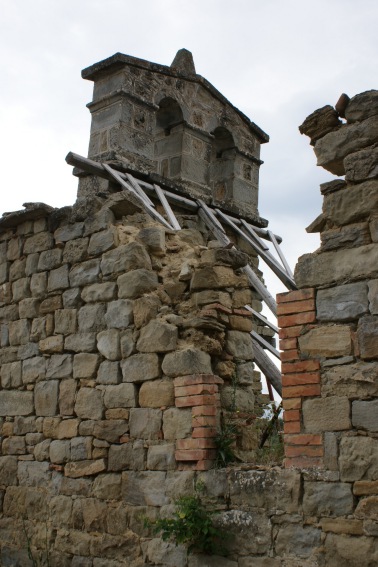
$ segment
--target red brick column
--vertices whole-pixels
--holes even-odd
[[[223,380],[218,376],[209,374],[195,374],[174,378],[175,394],[175,405],[179,408],[192,408],[192,433],[191,438],[180,439],[176,441],[176,450],[175,455],[176,461],[181,462],[178,470],[207,470],[212,467],[216,458],[215,439],[219,422],[220,395],[218,385],[223,384]]]
[[[284,416],[285,467],[323,467],[323,445],[322,434],[309,434],[304,431],[301,412],[303,399],[309,397],[319,397],[321,393],[320,384],[320,365],[318,360],[312,359],[302,359],[298,346],[298,337],[305,332],[313,327],[316,322],[315,301],[315,289],[311,288],[279,294],[277,296],[278,310],[277,308],[282,367],[282,388]]]

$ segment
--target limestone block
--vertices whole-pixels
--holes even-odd
[[[22,369],[21,362],[16,362],[8,363],[2,365],[0,371],[1,383],[1,387],[4,389],[17,388],[21,386],[23,382],[22,379]]]
[[[96,477],[93,483],[92,492],[94,497],[103,500],[119,500],[121,495],[121,475],[113,473],[104,473],[106,474],[101,474]]]
[[[84,236],[89,235],[95,232],[98,232],[107,229],[110,225],[114,223],[115,219],[113,212],[110,209],[104,208],[99,211],[95,209],[96,210],[95,214],[91,214],[85,219],[84,226]],[[88,202],[84,202],[82,206],[83,206],[84,210],[88,210]],[[94,206],[99,206],[99,203]]]
[[[33,392],[25,391],[13,390],[15,391],[2,391],[0,398],[0,416],[16,416],[29,415],[34,412],[33,396]]]
[[[295,279],[299,288],[323,286],[335,283],[348,283],[354,279],[358,280],[377,277],[378,275],[378,247],[374,244],[363,246],[346,250],[340,250],[318,254],[306,254],[300,257],[296,266],[295,273]]]
[[[318,290],[316,298],[316,305],[317,319],[324,321],[346,321],[355,319],[368,312],[368,288],[366,282],[357,282],[359,283],[349,284],[328,289]]]
[[[312,146],[319,138],[339,127],[342,124],[335,109],[331,105],[327,105],[319,109],[318,109],[308,116],[299,128],[300,133],[310,137]]]
[[[134,408],[130,410],[130,417],[129,421],[130,429],[130,437],[138,439],[157,439],[161,438],[162,416],[162,411],[157,409]]]
[[[18,464],[16,456],[0,456],[0,485],[5,486],[11,486],[17,484],[17,468]]]
[[[26,453],[25,436],[12,436],[3,439],[2,446],[2,455],[22,455]]]
[[[327,470],[334,471],[338,471],[338,433],[326,432],[324,434],[323,442],[324,454],[323,459],[324,465]]]
[[[87,459],[91,459],[92,445],[92,441],[90,437],[76,437],[71,440],[70,445],[70,460],[74,461],[78,461]]]
[[[131,299],[139,297],[145,293],[148,293],[158,288],[158,278],[156,273],[145,269],[136,269],[129,272],[118,277],[117,282],[119,290],[118,294],[120,298],[127,298]]]
[[[340,396],[333,396],[326,398],[318,398],[305,400],[302,407],[303,421],[306,432],[338,431],[351,429],[350,414],[350,404],[348,398]]]
[[[351,565],[357,565],[360,567],[369,567],[378,562],[378,546],[374,538],[361,536],[357,539],[358,543],[356,547],[356,538],[343,534],[336,534],[328,533],[324,545],[324,559],[326,567],[335,567]]]
[[[96,475],[106,470],[106,464],[104,459],[98,459],[94,460],[85,460],[66,463],[64,471],[65,476],[72,478],[79,478],[83,476],[89,476]]]
[[[9,276],[9,262],[2,262],[0,265],[0,284],[3,284],[8,280]]]
[[[158,226],[144,228],[138,232],[138,238],[143,244],[147,248],[148,252],[157,256],[164,256],[166,251],[165,238],[165,228]]]
[[[50,379],[55,378],[59,378],[59,379],[72,377],[73,361],[72,355],[68,354],[54,354],[47,360],[46,378]]]
[[[37,273],[32,275],[30,281],[30,290],[33,297],[42,298],[45,296],[47,288],[47,272]]]
[[[103,304],[86,305],[79,309],[78,316],[78,327],[80,332],[99,332],[105,328],[105,316],[106,306]]]
[[[109,449],[108,466],[108,471],[137,470],[144,470],[144,453],[143,444],[138,442],[134,443],[129,442],[129,443],[118,445],[111,445]]]
[[[20,237],[15,236],[8,241],[7,246],[2,247],[3,256],[6,256],[7,260],[13,261],[21,257],[22,251],[22,246],[23,242]],[[3,244],[7,245],[5,242]]]
[[[211,266],[206,267],[195,269],[191,282],[191,291],[195,291],[203,289],[216,289],[228,287],[247,288],[248,286],[248,281],[245,275],[237,275],[232,268],[225,266]]]
[[[353,485],[353,492],[356,496],[371,495],[378,494],[378,480],[374,481],[356,481]]]
[[[118,443],[121,436],[128,432],[129,427],[127,421],[122,419],[112,419],[110,420],[98,421],[94,424],[93,433],[94,437],[97,439],[103,440],[110,443]]]
[[[69,308],[79,308],[82,304],[81,296],[81,292],[80,288],[72,288],[63,292],[62,296],[64,308],[68,309]]]
[[[60,267],[49,272],[47,288],[49,292],[54,291],[66,289],[69,287],[69,271],[68,264],[65,264]]]
[[[216,520],[217,524],[231,536],[227,542],[227,548],[232,555],[240,554],[244,555],[265,554],[268,552],[270,546],[269,525],[270,523],[267,515],[263,510],[253,509],[246,510],[232,510],[220,513]],[[252,526],[255,537],[252,538],[248,536]]]
[[[127,358],[135,352],[134,329],[128,329],[121,332],[120,337],[120,343],[121,355],[122,359]]]
[[[63,335],[55,335],[46,338],[39,341],[39,348],[42,354],[52,354],[59,353],[63,352],[64,344]]]
[[[281,556],[293,555],[295,557],[309,557],[312,553],[314,549],[320,545],[321,537],[321,530],[311,526],[303,526],[300,524],[291,524],[281,526],[277,535],[275,548],[277,553]]]
[[[133,302],[128,299],[122,299],[114,301],[108,303],[105,318],[106,323],[108,328],[115,328],[122,329],[128,327],[133,321]]]
[[[116,227],[112,226],[105,230],[98,232],[94,233],[90,238],[88,249],[88,254],[91,256],[97,256],[112,249],[117,246],[119,241],[117,232]]]
[[[141,407],[158,408],[165,406],[174,406],[174,388],[172,380],[161,379],[159,380],[147,381],[142,384],[139,393],[139,404]]]
[[[162,471],[173,470],[176,468],[175,453],[175,444],[166,444],[162,445],[154,445],[149,447],[147,455],[147,470],[160,470]]]
[[[82,333],[77,333],[70,335],[66,336],[64,340],[64,349],[78,353],[83,352],[92,352],[96,350],[96,333]]]
[[[104,403],[106,408],[132,407],[136,407],[136,388],[134,384],[128,383],[123,383],[116,385],[110,385],[106,387],[104,395]]]
[[[9,321],[9,342],[11,346],[27,344],[29,342],[30,330],[30,322],[26,319],[21,319],[17,321]]]
[[[61,334],[66,335],[75,333],[76,329],[76,325],[77,313],[76,309],[63,309],[56,311],[54,316],[55,324],[55,334]]]
[[[31,296],[30,283],[30,278],[25,278],[23,277],[13,282],[12,287],[12,294],[13,302],[18,302],[24,298]]]
[[[56,435],[57,439],[71,439],[77,436],[78,432],[79,421],[76,419],[64,419],[59,422],[57,429]]]
[[[24,245],[24,254],[29,254],[39,252],[50,249],[54,247],[54,242],[53,235],[48,232],[41,232],[26,239]]]
[[[298,341],[300,350],[303,355],[309,357],[335,357],[348,355],[352,354],[352,344],[350,327],[346,325],[333,325],[331,326],[320,326],[312,329],[303,335],[299,337]]]
[[[14,434],[19,435],[24,435],[28,433],[33,433],[37,432],[37,423],[38,419],[33,416],[25,417],[20,416],[16,416],[13,423],[14,429]]]
[[[19,315],[20,319],[32,319],[30,318],[38,317],[39,313],[39,300],[36,298],[27,298],[19,301]]]
[[[365,316],[359,320],[357,332],[357,336],[360,353],[361,358],[367,360],[378,358],[378,317],[372,316]]]
[[[122,375],[121,377],[120,364],[117,362],[113,362],[106,360],[101,363],[98,370],[97,375],[97,383],[109,385],[110,384],[119,384],[121,381]]]
[[[11,303],[12,299],[12,290],[11,283],[9,282],[5,282],[1,284],[0,285],[0,304],[3,304],[2,305]],[[1,277],[0,275],[0,279],[1,281]]]
[[[22,361],[31,358],[40,354],[39,349],[37,344],[33,342],[29,342],[24,345],[21,345],[18,349],[18,358]]]
[[[160,367],[158,355],[154,353],[148,353],[146,354],[136,354],[131,356],[127,359],[121,361],[121,367],[124,382],[143,382],[147,380],[152,380],[159,377],[160,373]]]
[[[18,347],[5,347],[1,349],[0,350],[0,364],[3,364],[16,361],[18,353]]]
[[[73,356],[73,378],[92,378],[96,376],[100,360],[99,355],[92,353],[80,353]]]
[[[122,473],[122,495],[125,502],[130,505],[141,506],[163,506],[168,504],[169,500],[162,489],[164,485],[167,472],[160,471],[146,471],[140,472],[128,471]]]
[[[91,488],[92,484],[92,480],[83,478],[73,479],[75,478],[62,477],[60,487],[59,493],[63,495],[74,496],[81,496],[86,497],[90,495]]]
[[[313,482],[304,482],[303,511],[305,515],[312,516],[341,516],[353,513],[354,505],[351,484],[347,483]]]
[[[51,270],[60,266],[62,262],[62,250],[58,248],[53,249],[44,251],[39,255],[38,264],[38,271]]]
[[[54,237],[57,242],[65,242],[79,238],[82,236],[84,228],[84,222],[77,222],[72,224],[66,224],[58,228],[54,233]]]
[[[73,552],[78,556],[88,556],[89,554],[90,539],[91,539],[90,535],[84,532],[78,530],[74,530],[58,530],[56,539],[55,544],[55,549],[59,554],[59,560],[63,557],[65,553],[70,554],[69,556],[70,558]]]
[[[163,433],[164,439],[170,441],[187,437],[190,435],[192,428],[192,413],[191,409],[184,409],[171,407],[163,412]]]
[[[133,303],[134,317],[134,321],[136,328],[144,327],[151,319],[155,318],[161,305],[161,302],[157,296],[151,295],[147,295],[140,298],[135,299]]]
[[[142,269],[151,270],[151,261],[147,252],[143,246],[136,242],[132,242],[126,245],[119,246],[115,249],[103,254],[101,262],[101,270],[104,275],[109,275],[114,273],[127,272],[131,270]]]
[[[378,279],[374,279],[376,280],[371,280],[368,284],[368,290],[369,309],[371,314],[378,314]]]
[[[65,246],[63,256],[63,260],[67,263],[72,265],[83,261],[87,259],[87,252],[89,240],[88,238],[81,238],[71,241],[67,242]]]
[[[235,270],[243,267],[247,265],[248,261],[248,255],[235,248],[215,248],[206,250],[202,253],[201,258],[201,265],[216,265],[229,266]]]
[[[100,272],[100,260],[96,259],[92,259],[81,263],[76,265],[71,269],[69,273],[69,277],[70,287],[78,287],[85,286],[97,282],[98,276]]]
[[[253,412],[255,404],[255,396],[252,387],[248,387],[242,388],[239,387],[234,390],[233,386],[223,386],[220,391],[221,393],[221,404],[222,408],[230,409],[231,411],[235,411],[235,410],[243,412]]]
[[[142,327],[137,345],[137,349],[141,352],[169,352],[176,349],[178,337],[178,330],[176,326],[159,320],[151,320],[146,326]]]
[[[59,380],[51,380],[47,381],[42,381],[37,383],[34,390],[34,397],[35,411],[37,416],[53,416],[57,414],[58,400],[59,384]]]
[[[51,441],[50,439],[45,439],[45,440],[37,444],[34,448],[34,450],[33,455],[35,460],[39,462],[45,461],[49,459],[49,449]]]
[[[363,429],[374,432],[378,432],[378,399],[370,401],[357,400],[352,402],[352,423],[355,428],[359,429]]]
[[[355,436],[357,437],[345,437],[341,439],[340,446],[340,453],[339,462],[341,478],[342,481],[358,481],[362,479],[367,480],[378,480],[378,440],[368,437]]]
[[[346,174],[345,177],[346,180],[354,183],[372,178],[378,178],[378,148],[371,147],[349,155],[344,160],[344,166]]]
[[[56,527],[59,528],[63,527],[67,528],[71,527],[72,505],[72,499],[66,496],[53,496],[49,503],[49,514],[52,520],[52,524]]]
[[[232,331],[228,331],[227,335],[226,348],[227,352],[237,359],[245,361],[252,360],[254,356],[253,350],[252,339],[249,333],[233,330]]]
[[[100,332],[97,336],[97,347],[100,353],[106,358],[113,361],[120,359],[120,337],[118,329],[110,329],[105,331]]]
[[[25,274],[26,276],[30,276],[35,273],[36,273],[38,269],[39,255],[38,253],[34,253],[36,254],[31,254],[27,256],[26,260],[25,269]]]
[[[378,114],[378,91],[372,89],[358,94],[351,98],[346,108],[345,117],[349,123],[358,122],[365,120],[370,117]]]
[[[374,243],[378,242],[378,218],[373,218],[369,224],[370,234],[371,232],[371,238]]]
[[[49,458],[52,463],[61,464],[68,462],[70,459],[70,440],[54,440],[50,442],[49,454]]]
[[[359,502],[355,511],[355,516],[364,520],[369,520],[378,521],[378,496],[369,496],[363,499]]]
[[[17,474],[19,483],[19,485],[24,486],[33,486],[42,487],[46,489],[49,485],[51,478],[51,472],[49,469],[49,463],[47,462],[19,461],[18,466],[18,470]]]
[[[83,288],[81,293],[81,297],[85,303],[92,303],[110,301],[115,298],[116,292],[116,284],[113,282],[107,282],[103,283],[93,284]]]
[[[59,396],[59,410],[60,414],[64,416],[68,416],[73,415],[74,411],[75,398],[76,396],[77,381],[73,379],[68,379],[60,381]]]
[[[103,414],[103,406],[102,395],[100,391],[96,389],[83,387],[78,391],[76,399],[75,408],[75,412],[77,416],[83,419],[101,419]]]
[[[377,189],[378,187],[378,180],[374,179],[354,185],[348,186],[344,190],[331,193],[325,196],[323,206],[323,216],[334,226],[341,226],[367,219],[370,217],[372,211],[377,209],[378,205]]]
[[[33,383],[45,379],[46,375],[46,358],[37,356],[23,361],[22,364],[22,382],[25,384]]]
[[[350,125],[345,125],[337,130],[327,134],[315,143],[314,150],[317,157],[317,165],[323,167],[327,170],[336,175],[344,175],[345,171],[343,163],[344,158],[348,155],[356,152],[370,145],[374,144],[378,137],[378,120],[376,116],[372,116],[361,122],[357,122]]]
[[[212,374],[211,363],[211,359],[209,354],[194,347],[190,347],[188,348],[182,349],[165,355],[162,365],[163,373],[170,377],[182,376],[190,374]]]

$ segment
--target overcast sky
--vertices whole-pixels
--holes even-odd
[[[85,106],[92,98],[92,83],[81,79],[80,73],[82,69],[115,53],[120,52],[170,66],[178,49],[184,47],[192,51],[197,72],[206,78],[236,106],[270,135],[270,143],[263,146],[260,182],[260,215],[270,220],[270,229],[284,237],[284,249],[293,268],[298,255],[317,249],[318,237],[306,235],[305,228],[319,213],[321,208],[319,184],[330,179],[330,175],[316,167],[315,157],[307,139],[298,134],[298,126],[312,111],[327,104],[334,105],[342,91],[351,96],[377,86],[378,24],[378,2],[374,0],[149,0],[0,0],[0,29],[1,71],[0,108],[1,212],[21,209],[24,202],[41,201],[56,207],[73,204],[76,196],[77,183],[64,159],[69,150],[87,156],[90,122],[90,115]],[[273,292],[285,290],[272,282]]]

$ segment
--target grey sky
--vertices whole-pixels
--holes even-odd
[[[317,248],[317,237],[306,235],[304,228],[320,213],[319,183],[332,178],[325,172],[316,168],[314,155],[307,139],[300,136],[297,127],[310,112],[326,104],[335,104],[342,91],[352,95],[376,87],[378,43],[377,27],[378,5],[376,0],[216,0],[80,0],[0,0],[0,49],[1,73],[0,108],[1,212],[20,209],[25,201],[43,201],[54,206],[72,205],[76,195],[76,181],[64,159],[69,150],[86,156],[89,137],[90,116],[85,104],[91,100],[92,83],[81,80],[80,70],[118,51],[163,64],[170,64],[177,50],[183,46],[192,51],[198,73],[204,76],[233,103],[270,135],[270,143],[262,147],[263,164],[260,179],[260,214],[270,220],[270,228],[284,237],[284,248],[292,266],[299,255]],[[274,292],[283,289],[272,282]]]

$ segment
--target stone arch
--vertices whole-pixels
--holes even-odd
[[[157,132],[161,133],[163,131],[165,135],[170,135],[172,128],[182,123],[183,123],[184,119],[182,110],[179,104],[176,100],[171,97],[166,97],[161,100],[159,104],[159,108],[156,114],[156,126]]]
[[[223,153],[228,150],[235,148],[235,142],[233,136],[230,131],[223,127],[218,127],[212,132],[213,138],[213,146],[212,159],[219,159],[223,157]]]
[[[210,185],[212,189],[215,202],[222,203],[229,201],[232,197],[232,187],[234,175],[235,149],[235,142],[233,136],[230,131],[223,127],[217,127],[212,133],[213,138],[210,165],[209,169]]]

